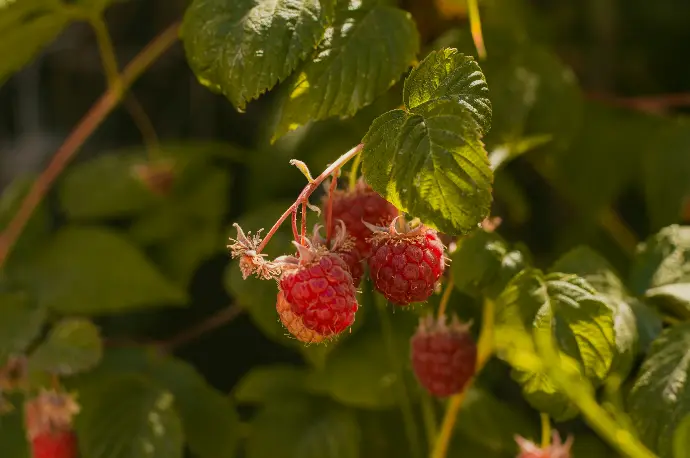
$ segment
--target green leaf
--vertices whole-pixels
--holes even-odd
[[[246,444],[246,458],[263,458],[267,457],[278,458],[359,458],[361,432],[355,416],[352,411],[327,403],[306,399],[294,398],[268,404],[252,420],[251,431]]]
[[[59,2],[48,0],[34,0],[30,1],[16,0],[8,5],[0,5],[0,53],[3,57],[0,61],[0,87],[4,84],[11,75],[23,67],[42,49],[59,35],[72,18]]]
[[[46,371],[54,374],[65,375],[71,375],[89,370],[98,364],[102,357],[103,351],[103,345],[99,330],[92,322],[84,319],[64,319],[54,325],[49,335],[31,354],[28,362],[30,371]]]
[[[550,270],[553,272],[561,272],[575,274],[583,278],[596,290],[601,293],[610,297],[620,299],[624,297],[626,293],[625,287],[620,279],[618,274],[607,260],[597,252],[586,246],[581,245],[574,248],[559,258],[553,265]]]
[[[644,362],[628,398],[628,412],[636,428],[643,443],[655,451],[663,458],[672,457],[673,435],[683,419],[690,413],[690,388],[688,381],[690,374],[690,324],[685,323],[665,330],[652,345],[649,355]]]
[[[649,306],[641,300],[631,299],[629,304],[636,318],[636,326],[638,333],[638,353],[646,355],[651,344],[659,335],[662,331],[663,325],[661,316],[657,310]]]
[[[614,328],[616,347],[616,351],[611,368],[611,372],[620,376],[621,380],[625,380],[629,374],[639,350],[638,335],[637,317],[633,309],[626,300],[614,300],[610,302],[614,307]]]
[[[2,444],[2,454],[3,458],[29,458],[31,457],[24,427],[24,418],[22,406],[24,400],[22,396],[16,395],[9,395],[6,400],[13,407],[11,411],[0,414],[0,444]]]
[[[16,293],[0,292],[0,366],[4,365],[6,359],[14,354],[20,354],[39,336],[46,319],[46,309],[34,305],[25,293]]]
[[[363,172],[367,181],[376,191],[401,210],[420,218],[424,223],[448,234],[468,234],[489,214],[491,202],[491,188],[493,177],[477,124],[467,109],[455,101],[441,100],[427,103],[419,107],[412,113],[401,110],[390,111],[376,119],[363,140]]]
[[[115,377],[139,376],[145,377],[174,396],[174,408],[179,413],[187,445],[194,454],[200,458],[234,458],[239,440],[239,419],[228,397],[211,387],[197,371],[189,364],[180,360],[160,355],[155,349],[129,348],[120,348],[107,351],[101,364],[94,373],[87,374],[77,381],[76,387],[102,384],[104,380]]]
[[[72,313],[93,315],[122,312],[137,308],[167,305],[183,305],[187,299],[185,292],[168,282],[132,244],[115,232],[100,228],[67,226],[56,234],[40,254],[8,273],[36,297],[39,303],[60,313]]]
[[[401,74],[414,63],[419,47],[419,36],[410,14],[400,9],[379,4],[371,0],[337,0],[334,24],[327,30],[323,41],[317,49],[313,59],[303,64],[288,82],[286,93],[280,112],[274,139],[312,120],[320,120],[335,116],[352,116],[361,108],[371,103],[397,82]]]
[[[79,438],[80,453],[91,458],[182,458],[184,440],[181,421],[174,406],[174,398],[172,394],[138,375],[128,374],[113,377],[88,387],[84,387],[78,394],[82,410],[75,420],[75,430]]]
[[[457,418],[455,428],[462,438],[472,440],[497,453],[505,453],[512,457],[519,451],[514,438],[516,434],[526,437],[538,437],[539,431],[537,420],[538,416],[504,403],[500,401],[490,393],[479,388],[471,388],[467,394]]]
[[[493,297],[497,296],[505,287],[510,280],[525,267],[526,262],[523,255],[520,251],[510,251],[508,246],[501,236],[494,232],[489,232],[482,230],[478,230],[467,237],[460,240],[457,249],[451,256],[452,261],[451,266],[455,286],[464,293],[476,296],[483,294],[488,294]]]
[[[683,458],[690,455],[690,415],[686,415],[682,421],[680,422],[673,435],[673,458]]]
[[[333,0],[241,0],[237,1],[215,0],[194,0],[185,14],[181,32],[189,64],[201,84],[226,96],[238,110],[243,110],[247,102],[258,97],[288,76],[297,67],[298,63],[309,55],[322,39],[332,16]]]
[[[690,302],[685,284],[690,283],[690,226],[671,225],[663,229],[640,245],[631,270],[629,284],[633,292],[639,295],[645,295],[661,306],[684,317],[690,316]]]
[[[432,51],[410,74],[405,81],[403,96],[403,101],[407,109],[413,112],[422,111],[424,105],[441,100],[452,100],[463,106],[466,110],[470,112],[484,134],[490,130],[492,113],[491,102],[488,97],[488,88],[480,67],[472,57],[457,53],[456,49],[448,48],[437,51]]]
[[[538,269],[528,269],[519,274],[512,280],[496,302],[495,342],[498,349],[513,345],[512,339],[516,332],[531,336],[534,328],[550,330],[560,351],[563,362],[576,368],[578,372],[595,386],[601,385],[611,369],[616,356],[616,344],[614,326],[614,309],[583,279],[574,275],[555,273],[544,275]],[[510,359],[509,363],[516,369],[514,376],[521,384],[527,400],[536,408],[548,413],[556,420],[565,420],[577,414],[565,396],[558,392],[546,375],[521,368],[520,360]],[[529,344],[527,350],[534,352],[533,344]]]
[[[274,365],[270,366],[256,367],[246,374],[242,378],[233,389],[233,397],[237,402],[251,404],[261,404],[270,402],[279,399],[285,399],[304,392],[307,384],[307,373],[301,368],[295,366],[283,365]]]

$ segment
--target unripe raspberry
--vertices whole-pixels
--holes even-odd
[[[279,291],[277,298],[276,308],[281,322],[292,336],[293,336],[298,340],[305,343],[319,343],[321,342],[326,338],[314,331],[306,328],[301,318],[292,312],[291,306],[286,300],[282,291]]]
[[[439,397],[446,397],[462,391],[475,372],[477,356],[477,347],[469,331],[469,325],[460,323],[455,316],[447,326],[445,316],[437,319],[430,315],[420,321],[420,325],[411,340],[411,357],[413,370],[420,384],[433,395]]]
[[[365,259],[369,254],[370,250],[369,238],[372,232],[363,222],[375,225],[387,225],[397,216],[398,212],[396,208],[377,193],[360,178],[354,190],[336,190],[333,194],[332,224],[336,224],[339,219],[345,224],[348,234],[354,237],[357,250]],[[322,212],[324,216],[328,213]]]
[[[24,406],[25,414],[25,428],[27,437],[32,447],[32,458],[77,458],[77,441],[72,429],[73,418],[79,411],[79,406],[71,395],[54,391],[44,391],[35,398],[27,401]]]
[[[552,436],[552,443],[547,447],[543,449],[534,443],[520,436],[515,436],[515,440],[520,448],[520,451],[516,458],[570,458],[571,456],[570,450],[574,440],[572,436],[568,436],[567,441],[563,444],[558,431],[554,430]]]
[[[380,292],[391,302],[398,305],[407,305],[414,302],[422,302],[428,299],[434,291],[435,287],[445,268],[444,247],[437,235],[436,231],[421,224],[413,230],[407,230],[401,233],[395,227],[395,223],[392,223],[387,231],[381,230],[373,233],[371,240],[371,255],[368,260],[372,280],[376,289]]]
[[[280,289],[284,292],[285,298],[291,306],[291,311],[301,319],[306,328],[312,330],[325,337],[339,334],[353,323],[358,306],[355,287],[347,265],[340,256],[327,250],[323,247],[317,247],[310,248],[297,244],[299,252],[299,258],[297,263],[293,268],[284,270],[279,282]]]

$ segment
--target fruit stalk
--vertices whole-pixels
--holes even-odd
[[[365,144],[361,143],[342,155],[311,182],[306,185],[296,200],[283,214],[268,232],[263,240],[257,248],[256,252],[259,254],[266,246],[268,242],[285,220],[289,217],[292,212],[296,210],[301,203],[306,203],[308,198],[328,176],[338,170],[351,159],[359,154]]]
[[[333,204],[333,195],[335,190],[337,186],[337,174],[334,174],[329,189],[327,204],[326,215],[326,222],[327,238],[326,236],[327,243],[330,243],[332,235],[333,226],[332,222]]]
[[[490,357],[493,351],[494,302],[485,297],[483,309],[482,324],[478,345],[478,350],[476,367],[474,377],[468,382],[463,391],[451,397],[447,405],[446,410],[440,431],[435,441],[433,450],[431,454],[431,458],[445,458],[457,416],[467,393],[473,383],[474,379],[480,372]]]

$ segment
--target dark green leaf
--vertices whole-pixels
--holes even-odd
[[[460,240],[457,249],[451,256],[452,261],[451,266],[455,287],[467,294],[478,296],[484,293],[494,296],[498,295],[505,287],[512,277],[518,273],[525,267],[526,261],[520,251],[509,251],[508,245],[498,234],[481,230],[477,230],[469,236]]]
[[[88,370],[97,365],[103,355],[103,345],[99,330],[92,322],[84,319],[64,319],[54,325],[45,341],[34,350],[29,359],[29,371],[46,371],[54,374],[65,375],[71,375]]]
[[[365,146],[363,152],[363,173],[369,184],[379,193],[401,210],[420,218],[424,223],[450,234],[465,234],[471,232],[489,213],[491,202],[491,188],[493,176],[480,136],[478,125],[468,110],[456,101],[441,100],[424,104],[411,113],[401,110],[390,111],[376,119],[363,140]]]
[[[141,376],[129,374],[102,379],[94,385],[82,387],[79,393],[79,399],[82,409],[75,419],[75,429],[78,436],[81,454],[90,458],[182,458],[184,440],[181,421],[174,406],[174,396],[168,391],[162,389]]]
[[[619,299],[625,297],[625,287],[616,272],[607,260],[597,252],[586,246],[579,246],[574,248],[559,258],[553,265],[550,270],[553,272],[561,272],[575,274],[583,278],[596,290],[602,294]]]
[[[132,244],[115,232],[100,228],[68,226],[59,231],[41,253],[10,273],[38,298],[39,303],[60,313],[100,314],[121,312],[140,307],[184,304],[187,300],[185,292],[168,282]]]
[[[629,304],[636,318],[636,326],[638,333],[638,352],[641,354],[647,354],[649,346],[658,336],[661,333],[663,324],[661,317],[657,310],[649,306],[642,301],[634,299],[629,299]]]
[[[25,65],[45,46],[57,37],[72,18],[59,2],[48,0],[16,0],[6,4],[0,4],[0,53],[3,57],[0,61],[0,87],[15,72],[19,70]]]
[[[524,411],[503,403],[497,399],[491,394],[479,388],[473,388],[468,391],[456,421],[456,429],[464,438],[472,440],[497,453],[505,453],[510,456],[514,456],[519,451],[514,438],[516,434],[526,437],[538,437],[539,431],[537,424],[538,415],[530,415]]]
[[[317,49],[313,60],[303,64],[289,81],[274,138],[280,137],[285,133],[312,120],[320,120],[335,116],[352,116],[361,108],[372,103],[375,99],[396,83],[402,73],[414,63],[419,47],[419,36],[410,14],[397,8],[378,4],[371,0],[338,0],[334,24],[327,30],[323,41]]]
[[[297,398],[269,404],[258,413],[251,423],[251,432],[247,440],[246,458],[263,458],[267,457],[278,458],[355,458],[359,457],[361,432],[353,412],[327,403]]]
[[[488,88],[480,67],[472,57],[459,54],[456,49],[443,49],[439,51],[432,51],[410,74],[405,81],[403,99],[406,108],[414,113],[419,112],[425,112],[423,105],[441,100],[452,100],[463,106],[470,113],[480,127],[481,132],[485,134],[491,127],[491,119],[492,115],[491,102],[488,97]]]
[[[182,27],[182,36],[188,61],[199,82],[213,91],[222,93],[240,110],[244,109],[247,102],[254,99],[288,76],[297,67],[298,63],[309,55],[321,40],[331,18],[334,0],[238,0],[234,1],[218,0],[195,0],[187,10]]]
[[[683,419],[690,413],[690,387],[688,383],[690,372],[690,324],[684,323],[664,331],[653,344],[629,395],[628,401],[629,413],[643,442],[663,458],[672,457],[673,435]]]
[[[212,388],[192,366],[180,360],[163,356],[152,349],[113,349],[106,352],[102,363],[94,373],[88,374],[77,383],[77,387],[85,385],[100,385],[104,379],[134,375],[146,377],[170,393],[174,396],[174,407],[179,414],[187,444],[191,451],[200,458],[233,458],[239,442],[239,419],[228,397]]]
[[[9,356],[23,352],[40,334],[46,318],[46,309],[33,305],[27,294],[0,292],[0,366],[4,365],[5,361]]]
[[[616,356],[616,346],[614,326],[614,309],[600,296],[596,296],[595,290],[582,279],[576,276],[557,273],[546,275],[535,269],[524,271],[514,278],[496,302],[495,342],[498,349],[515,344],[511,341],[516,332],[529,337],[536,328],[550,330],[560,351],[562,362],[578,368],[580,373],[595,386],[599,386],[609,373]],[[536,408],[548,413],[556,420],[564,420],[575,415],[576,411],[551,382],[545,374],[526,370],[518,359],[510,359],[509,363],[516,368],[515,377],[521,384],[527,400]]]
[[[306,379],[307,373],[301,368],[295,366],[281,365],[272,365],[274,366],[255,367],[243,377],[233,389],[233,396],[236,401],[242,403],[260,404],[269,402],[279,399],[285,399],[299,393],[303,393],[306,388]]]
[[[9,403],[12,407],[12,411],[0,414],[0,444],[2,444],[2,458],[30,458],[31,456],[26,438],[26,433],[24,428],[23,403],[23,397],[15,395],[1,401]]]

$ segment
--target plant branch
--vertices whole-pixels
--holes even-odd
[[[551,429],[550,418],[548,414],[544,412],[540,413],[541,425],[541,448],[546,449],[550,445],[551,439]]]
[[[602,93],[590,93],[586,96],[591,100],[597,101],[621,108],[625,108],[645,112],[658,112],[666,109],[684,107],[690,106],[690,93],[677,93],[663,94],[644,96],[622,97],[614,95]]]
[[[335,162],[328,167],[317,177],[311,182],[306,185],[296,200],[283,214],[269,231],[257,249],[256,251],[258,255],[264,249],[268,242],[282,224],[301,203],[306,202],[309,197],[328,176],[339,169],[362,150],[364,144],[359,144],[339,157]]]
[[[357,154],[354,160],[349,173],[349,189],[352,190],[356,187],[358,170],[362,159],[362,154]]]
[[[451,272],[448,277],[448,281],[441,299],[438,310],[438,318],[442,318],[445,314],[450,297],[452,295],[452,291],[454,287],[454,282],[453,277]]]
[[[68,137],[52,158],[48,165],[35,182],[23,200],[19,209],[5,230],[0,236],[0,268],[4,264],[10,252],[36,208],[41,202],[57,178],[89,137],[104,120],[111,111],[122,101],[125,90],[154,62],[175,43],[178,37],[178,31],[179,23],[174,23],[149,43],[130,63],[123,72],[120,79],[122,83],[120,87],[110,87],[92,107]]]
[[[493,352],[494,305],[492,300],[485,298],[484,303],[482,321],[482,327],[480,333],[476,366],[473,378],[467,383],[462,392],[456,394],[451,397],[447,405],[440,431],[436,439],[432,453],[430,458],[445,458],[453,431],[457,416],[468,391],[472,385],[475,379],[491,356]]]
[[[333,208],[333,195],[336,189],[337,185],[337,174],[334,174],[329,189],[327,199],[326,220],[327,228],[326,226],[327,235],[326,239],[329,244],[332,236],[333,226],[332,218]]]
[[[481,22],[478,4],[478,0],[468,0],[468,8],[471,32],[472,37],[478,54],[479,59],[486,59],[487,55],[482,32]]]
[[[225,325],[229,323],[243,313],[244,309],[237,305],[231,304],[197,324],[189,328],[184,330],[170,339],[160,344],[159,347],[162,352],[169,353],[182,346],[196,339],[202,335]]]

